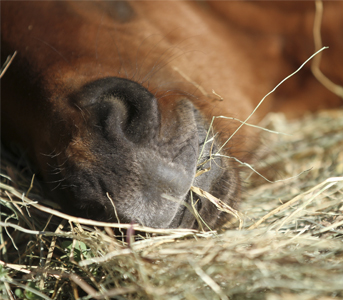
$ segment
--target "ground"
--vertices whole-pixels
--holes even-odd
[[[260,126],[280,133],[264,132],[261,147],[258,151],[258,163],[249,167],[242,167],[242,177],[245,185],[243,194],[244,198],[239,210],[241,221],[234,220],[219,232],[197,232],[189,230],[157,230],[139,228],[149,233],[140,239],[136,229],[129,225],[128,238],[120,238],[122,230],[118,231],[120,239],[113,239],[113,229],[90,226],[93,222],[80,224],[73,219],[51,218],[49,212],[57,213],[35,204],[28,205],[29,199],[36,199],[40,192],[38,187],[29,188],[32,177],[28,171],[16,168],[6,160],[2,159],[1,200],[1,250],[0,290],[2,299],[72,299],[80,297],[84,299],[257,299],[278,300],[343,299],[343,110],[335,110],[304,116],[301,120],[289,121],[281,114],[269,114]],[[262,176],[276,183],[268,182]],[[259,174],[251,170],[256,169]]]

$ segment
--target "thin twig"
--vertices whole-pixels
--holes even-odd
[[[320,83],[329,90],[333,93],[342,98],[343,98],[343,87],[332,82],[329,78],[324,75],[320,69],[320,64],[322,56],[322,53],[318,53],[318,54],[313,60],[311,66],[311,70],[313,74]],[[315,47],[315,52],[322,47],[321,30],[321,26],[323,11],[323,4],[321,0],[316,0],[315,3],[316,9],[314,22],[313,29],[313,35]]]

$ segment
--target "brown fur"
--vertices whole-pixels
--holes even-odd
[[[37,168],[48,192],[69,213],[101,220],[116,221],[113,205],[117,208],[120,221],[127,222],[134,220],[147,226],[162,227],[198,227],[197,221],[181,202],[191,204],[190,185],[199,186],[235,208],[240,196],[240,181],[235,161],[217,157],[201,167],[212,169],[195,179],[198,160],[212,116],[224,115],[244,120],[263,96],[313,52],[311,31],[314,12],[314,3],[289,3],[285,4],[269,3],[210,2],[206,5],[186,1],[122,2],[1,2],[2,61],[17,49],[18,54],[2,81],[2,137],[5,144],[17,143],[23,147]],[[341,105],[340,100],[319,84],[307,70],[282,87],[266,101],[249,122],[255,123],[271,110],[281,110],[291,115],[298,115],[308,110]],[[322,68],[332,79],[342,82],[342,39],[343,28],[339,10],[343,5],[337,2],[328,4],[323,27],[325,40],[332,48],[323,58]],[[256,131],[244,126],[220,152],[243,160],[250,156],[257,142]],[[217,151],[241,123],[222,119],[215,122],[214,129],[218,134],[212,145],[207,144],[201,162]],[[196,205],[202,218],[213,228],[222,225],[229,218],[202,197]],[[174,197],[177,202],[164,199],[164,193]],[[211,90],[223,97],[222,102]]]

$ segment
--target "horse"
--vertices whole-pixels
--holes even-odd
[[[315,8],[313,2],[276,2],[108,1],[11,1],[1,1],[1,64],[16,51],[17,55],[1,78],[1,140],[7,148],[17,144],[23,149],[34,166],[48,196],[61,206],[62,211],[77,216],[108,222],[136,223],[157,228],[198,228],[200,219],[210,228],[219,228],[231,217],[205,198],[191,192],[192,186],[200,188],[235,209],[240,203],[242,186],[238,162],[250,160],[258,143],[258,133],[255,128],[242,125],[265,94],[314,52],[312,31]],[[290,117],[298,116],[307,111],[341,106],[343,102],[315,79],[308,66],[303,71],[283,85],[262,104],[248,121],[255,124],[271,111],[283,111]],[[343,21],[339,12],[343,2],[325,3],[322,33],[325,43],[332,47],[322,57],[321,70],[334,81],[343,82],[342,46]]]

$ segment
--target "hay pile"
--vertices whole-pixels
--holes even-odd
[[[25,177],[6,161],[2,161],[1,198],[1,243],[0,284],[1,299],[201,299],[265,299],[270,300],[309,299],[343,299],[343,170],[343,111],[336,110],[307,116],[300,121],[288,122],[281,114],[269,116],[263,126],[281,132],[292,134],[287,136],[264,133],[265,147],[261,148],[258,170],[262,175],[273,181],[296,176],[292,179],[269,183],[255,173],[243,172],[243,178],[246,183],[245,198],[240,208],[244,227],[238,231],[238,222],[233,222],[219,232],[197,232],[189,230],[155,230],[128,225],[128,237],[124,237],[125,232],[121,229],[118,240],[113,238],[114,228],[95,229],[90,221],[78,222],[74,219],[52,216],[49,212],[57,213],[32,202],[39,193],[35,186],[25,198],[32,179],[29,175]],[[139,236],[138,231],[147,232],[147,236]]]

